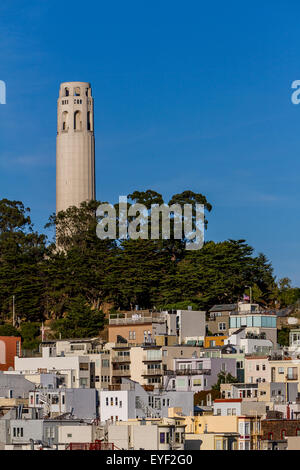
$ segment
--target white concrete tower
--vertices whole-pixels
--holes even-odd
[[[64,210],[71,206],[80,206],[81,202],[95,199],[95,153],[93,100],[90,83],[82,82],[66,82],[61,84],[59,94],[57,110],[57,136],[56,159],[56,212]]]

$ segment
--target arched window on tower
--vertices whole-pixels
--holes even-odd
[[[65,90],[65,96],[69,96],[69,88],[66,87]]]
[[[80,96],[80,88],[78,87],[77,86],[74,90],[74,96]]]
[[[74,129],[80,131],[82,130],[82,120],[81,111],[75,111],[74,116]]]
[[[68,112],[66,111],[65,110],[62,114],[62,129],[63,131],[67,131],[68,129]]]
[[[91,113],[89,110],[87,113],[87,130],[91,131],[93,130],[92,128],[92,124]]]

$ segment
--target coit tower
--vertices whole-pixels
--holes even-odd
[[[71,206],[75,206],[79,207],[82,202],[95,199],[95,156],[94,123],[93,103],[92,92],[90,83],[84,82],[63,82],[60,87],[57,109],[57,136],[56,159],[56,212],[65,210]]]

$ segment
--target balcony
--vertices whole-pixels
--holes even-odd
[[[130,356],[115,356],[113,357],[112,357],[111,361],[114,363],[126,363],[130,362]]]
[[[162,369],[145,369],[142,374],[144,376],[153,376],[162,375]]]
[[[144,355],[142,359],[143,362],[160,362],[162,361],[162,357],[151,358],[146,355]]]
[[[186,368],[188,369],[176,369],[175,372],[176,375],[211,375],[211,370],[209,369],[192,369]]]
[[[112,371],[112,376],[123,377],[127,376],[127,377],[131,375],[131,374],[130,370],[126,370],[116,369]]]

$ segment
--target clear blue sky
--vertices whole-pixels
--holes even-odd
[[[187,189],[205,194],[212,206],[206,237],[217,241],[232,238],[244,238],[259,252],[264,252],[272,262],[278,278],[288,275],[295,286],[300,284],[300,221],[299,217],[300,195],[300,106],[291,104],[291,82],[300,78],[300,4],[296,1],[214,1],[110,1],[7,0],[0,3],[0,79],[7,83],[7,105],[0,105],[0,197],[21,200],[32,209],[32,219],[38,229],[42,228],[55,208],[55,167],[56,103],[60,81],[91,81],[95,103],[97,199],[116,202],[119,195],[127,194],[133,190],[154,189],[167,197]]]

